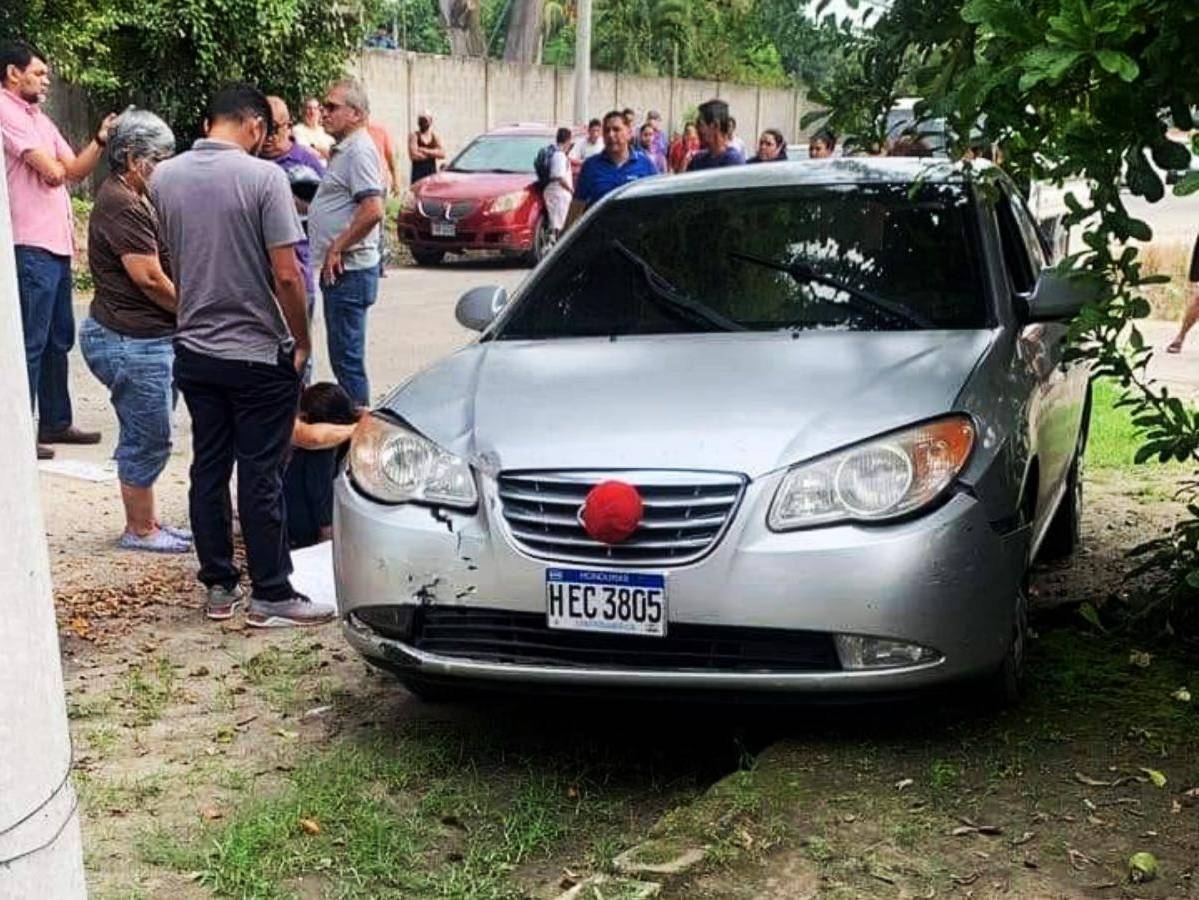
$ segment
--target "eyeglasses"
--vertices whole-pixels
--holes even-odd
[[[321,104],[323,110],[327,112],[333,112],[340,108],[346,106],[346,104],[326,101]]]
[[[274,121],[274,128],[277,130],[291,127],[293,123],[290,119],[283,121]]]

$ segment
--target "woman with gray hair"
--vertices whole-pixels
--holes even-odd
[[[130,108],[118,118],[109,135],[106,154],[111,173],[97,192],[89,226],[88,257],[96,293],[80,330],[81,351],[90,370],[107,388],[120,425],[115,453],[126,524],[118,545],[123,549],[178,553],[191,550],[191,532],[158,523],[152,487],[168,461],[170,454],[176,294],[165,249],[160,239],[156,215],[146,196],[147,184],[157,163],[174,154],[175,140],[170,127],[152,112]]]

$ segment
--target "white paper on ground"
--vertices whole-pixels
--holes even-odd
[[[74,459],[56,459],[43,461],[38,464],[40,471],[90,482],[102,483],[107,482],[115,482],[118,478],[115,463],[111,462],[100,464]]]
[[[292,551],[293,572],[290,579],[294,589],[298,592],[306,595],[316,604],[333,608],[336,601],[332,561],[332,541],[325,541],[312,546]]]

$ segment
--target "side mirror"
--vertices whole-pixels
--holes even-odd
[[[1093,276],[1087,274],[1067,275],[1054,268],[1046,267],[1041,272],[1032,291],[1025,299],[1026,310],[1023,318],[1028,322],[1068,321],[1073,318],[1088,304],[1098,299],[1101,292]]]
[[[455,310],[456,321],[464,327],[480,332],[485,330],[507,303],[508,297],[505,288],[497,286],[484,286],[470,289],[460,297]]]

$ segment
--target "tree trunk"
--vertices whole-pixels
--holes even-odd
[[[463,56],[480,57],[486,55],[486,43],[483,33],[480,4],[480,0],[439,0],[439,5],[450,42],[452,56]]]
[[[511,12],[507,28],[504,59],[509,62],[528,63],[540,63],[540,37],[543,0],[512,0]]]

